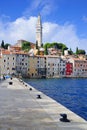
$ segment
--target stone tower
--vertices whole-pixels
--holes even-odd
[[[36,42],[39,48],[40,46],[41,48],[42,42],[42,27],[41,16],[39,14],[38,17],[36,27]]]

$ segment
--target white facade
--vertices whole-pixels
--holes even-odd
[[[38,76],[42,77],[43,75],[45,78],[46,74],[46,57],[42,56],[37,56],[37,64]]]
[[[3,54],[1,58],[1,73],[0,71],[1,75],[11,75],[16,73],[16,58],[15,54]]]
[[[49,77],[59,77],[60,73],[59,71],[60,69],[60,58],[56,56],[47,56],[46,59],[46,76]]]
[[[66,60],[65,60],[61,58],[60,61],[59,69],[60,75],[60,77],[64,77],[65,76],[66,64]]]
[[[16,72],[17,74],[21,74],[23,76],[27,76],[28,72],[29,64],[29,55],[25,54],[16,54]]]
[[[42,43],[42,27],[41,16],[39,15],[37,20],[36,29],[36,41],[38,45],[38,47],[41,47]]]

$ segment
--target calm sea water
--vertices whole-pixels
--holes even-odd
[[[66,78],[62,79],[63,78],[59,79],[22,79],[26,82],[31,85],[35,88],[52,98],[63,105],[71,110],[86,120],[87,120],[87,79],[82,78],[78,79],[70,79]]]

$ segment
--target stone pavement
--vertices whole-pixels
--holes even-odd
[[[28,85],[22,81],[15,78],[11,79],[7,79],[3,81],[0,81],[0,130],[87,130],[87,121],[86,121],[66,108],[52,99],[35,89],[32,86]],[[58,119],[60,119],[60,113],[66,113],[70,122],[62,122]],[[38,100],[37,95],[41,95],[41,99],[39,99]],[[10,86],[9,82],[13,82],[12,86],[11,84]],[[32,88],[32,90],[29,89]]]

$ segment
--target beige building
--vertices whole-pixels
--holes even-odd
[[[32,57],[29,57],[29,63],[28,70],[28,74],[30,78],[37,78],[38,74],[37,69],[37,60],[38,58],[34,56],[30,56]]]
[[[46,57],[38,55],[39,56],[35,56],[29,57],[29,65],[28,74],[30,78],[42,78],[46,76]]]

